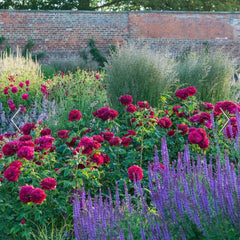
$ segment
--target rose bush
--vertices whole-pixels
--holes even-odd
[[[0,201],[0,209],[3,220],[0,230],[6,234],[19,235],[30,238],[30,233],[34,227],[33,222],[41,224],[46,223],[53,218],[56,225],[60,224],[64,215],[71,222],[69,218],[72,214],[72,193],[82,186],[94,195],[101,188],[103,193],[108,193],[108,188],[114,189],[116,181],[121,187],[126,182],[130,190],[133,191],[132,181],[139,179],[144,186],[148,185],[147,171],[149,162],[153,163],[153,154],[155,144],[160,150],[161,138],[165,135],[169,149],[169,161],[174,162],[178,157],[178,152],[183,151],[184,146],[187,141],[192,155],[203,154],[216,156],[217,154],[224,155],[223,149],[230,149],[234,143],[233,138],[239,136],[238,127],[239,120],[238,110],[240,105],[230,102],[224,102],[218,103],[214,106],[209,103],[198,103],[194,95],[196,90],[189,87],[176,94],[177,105],[172,106],[167,103],[168,95],[161,95],[163,109],[153,109],[147,101],[137,102],[136,106],[129,95],[119,97],[119,103],[123,108],[123,114],[119,115],[117,111],[108,107],[104,107],[92,109],[91,116],[85,120],[83,114],[77,109],[69,110],[65,120],[64,129],[53,131],[47,126],[47,122],[27,123],[21,128],[21,133],[15,134],[5,134],[0,136],[0,152],[1,156],[0,171],[0,186],[3,197]],[[224,134],[217,132],[216,126],[224,123],[224,119],[219,109],[220,104],[231,116],[231,122]],[[229,156],[232,162],[239,158],[237,152]],[[160,163],[157,167],[165,171],[164,163]],[[129,112],[129,106],[135,110]],[[45,86],[41,89],[45,94]],[[25,224],[20,224],[23,219]]]

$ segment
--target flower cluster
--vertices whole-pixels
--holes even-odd
[[[38,188],[34,188],[33,186],[25,185],[26,186],[22,186],[19,192],[19,196],[21,201],[24,203],[32,202],[35,203],[40,204],[45,200],[46,196],[45,192],[42,189]]]
[[[204,129],[200,128],[191,127],[189,130],[189,132],[188,139],[190,144],[197,144],[201,149],[205,149],[208,148],[209,144],[209,139],[207,137],[206,131]]]
[[[116,110],[108,108],[110,107],[108,105],[107,107],[103,107],[93,112],[93,116],[97,116],[98,118],[103,120],[104,121],[108,120],[108,119],[112,120],[116,118],[118,116],[118,112]]]
[[[168,117],[164,117],[162,118],[157,120],[157,124],[162,128],[170,129],[169,128],[171,127],[172,123],[171,119],[167,118]]]
[[[223,111],[227,111],[231,114],[235,114],[237,109],[238,109],[239,113],[240,111],[240,106],[237,104],[233,102],[229,101],[224,101],[226,102],[219,102],[215,105],[214,110],[214,114],[217,115],[221,115],[222,113],[222,109]]]
[[[182,89],[178,89],[175,94],[175,96],[183,100],[186,100],[188,96],[194,96],[197,92],[196,88],[192,86]]]

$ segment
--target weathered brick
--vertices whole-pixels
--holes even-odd
[[[43,63],[48,63],[60,58],[64,60],[68,59],[76,60],[81,48],[87,48],[89,38],[94,39],[98,48],[104,52],[108,48],[110,44],[119,45],[130,43],[134,43],[138,46],[148,45],[155,50],[170,48],[168,50],[173,54],[177,54],[183,49],[189,46],[195,51],[199,51],[205,47],[207,42],[212,50],[220,48],[225,49],[228,53],[231,49],[234,55],[240,56],[240,13],[217,13],[183,12],[159,12],[155,11],[137,12],[99,12],[77,11],[22,11],[0,10],[0,35],[5,36],[12,48],[15,49],[17,45],[22,49],[30,38],[36,43],[33,51],[38,52],[45,51],[46,55],[42,60]]]

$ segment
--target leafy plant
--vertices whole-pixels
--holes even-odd
[[[198,98],[203,101],[215,103],[218,101],[229,100],[230,98],[230,87],[232,83],[232,77],[235,72],[236,68],[234,60],[230,59],[228,55],[220,51],[213,53],[203,52],[199,55],[194,54],[190,54],[184,55],[184,57],[174,68],[177,75],[176,76],[180,81],[181,85],[188,86],[195,86],[198,90]]]
[[[173,72],[173,63],[168,57],[160,57],[156,54],[145,49],[138,49],[133,46],[119,48],[116,52],[111,53],[107,63],[105,64],[106,78],[107,90],[109,99],[111,106],[118,110],[119,104],[116,98],[127,94],[132,95],[134,102],[144,100],[148,101],[151,106],[157,107],[159,99],[161,93],[169,91],[174,85],[177,89],[175,76]]]

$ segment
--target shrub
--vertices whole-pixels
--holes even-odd
[[[107,90],[110,103],[116,110],[119,106],[119,103],[117,102],[117,98],[123,95],[132,95],[134,103],[143,99],[149,102],[151,106],[155,107],[157,106],[160,94],[169,90],[174,83],[173,64],[169,58],[158,55],[145,48],[140,50],[133,46],[119,48],[116,52],[111,53],[106,64],[105,63],[106,76]]]
[[[177,77],[182,85],[191,86],[195,86],[198,90],[198,95],[197,95],[200,100],[215,103],[221,100],[229,100],[230,96],[230,86],[232,81],[232,77],[235,72],[236,66],[234,61],[227,55],[220,51],[214,53],[210,53],[204,52],[198,55],[192,54],[188,54],[183,60],[178,62],[174,69],[176,71]]]

